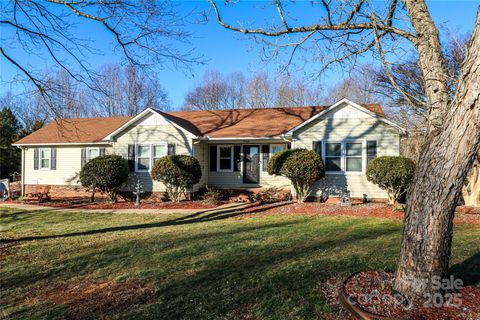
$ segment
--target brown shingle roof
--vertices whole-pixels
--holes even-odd
[[[47,144],[56,143],[84,143],[99,142],[109,134],[132,118],[132,117],[103,117],[101,118],[73,118],[54,121],[20,140],[15,143],[18,144],[39,144],[43,143]]]
[[[171,121],[198,136],[208,136],[212,138],[257,137],[272,137],[284,134],[327,108],[326,106],[312,106],[308,107],[273,108],[259,109],[218,110],[173,112],[160,112]],[[99,142],[133,117],[110,117],[108,118],[78,118],[66,119],[52,122],[15,143],[17,144],[86,143]],[[377,104],[362,105],[379,116],[384,116],[381,106]]]
[[[200,135],[215,138],[250,137],[271,137],[280,135],[285,133],[329,107],[326,106],[312,106],[308,107],[269,108],[261,109],[212,110],[205,111],[171,112],[165,114],[187,121],[193,127],[197,129]],[[381,106],[377,104],[362,105],[379,116],[384,116]]]

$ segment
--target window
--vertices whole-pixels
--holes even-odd
[[[233,147],[230,145],[222,145],[218,146],[218,151],[217,153],[218,157],[217,161],[218,165],[218,171],[232,171],[233,169]]]
[[[341,160],[342,148],[342,144],[340,143],[325,143],[325,163],[326,171],[341,171],[342,169]]]
[[[44,148],[40,149],[40,168],[43,169],[50,169],[51,153],[51,149],[49,148]]]
[[[165,145],[163,144],[161,145],[153,145],[153,159],[152,164],[157,160],[167,155],[167,149]]]
[[[367,163],[371,160],[376,158],[377,156],[377,141],[367,141]]]
[[[87,148],[86,153],[86,160],[87,162],[99,156],[99,148]]]
[[[346,171],[357,172],[361,172],[362,170],[362,143],[346,143]]]
[[[270,151],[271,155],[273,155],[279,152],[286,150],[287,146],[283,144],[279,145],[270,145]]]
[[[137,166],[137,171],[148,171],[150,168],[150,156],[151,158],[150,149],[150,145],[137,145],[137,162],[136,160]]]

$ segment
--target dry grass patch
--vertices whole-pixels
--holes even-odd
[[[56,305],[63,305],[67,307],[68,319],[95,319],[100,318],[104,315],[126,311],[136,306],[149,303],[154,300],[155,294],[155,289],[152,284],[139,281],[130,281],[118,282],[114,281],[102,282],[73,282],[47,289],[41,288],[34,289],[29,296],[25,299],[24,303],[29,305],[44,302]]]

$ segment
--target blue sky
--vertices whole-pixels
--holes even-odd
[[[273,61],[266,65],[258,63],[261,51],[259,46],[255,45],[252,41],[244,40],[244,36],[222,28],[216,22],[214,18],[209,23],[201,24],[187,24],[186,29],[192,33],[191,46],[198,54],[202,55],[209,61],[204,65],[192,65],[193,73],[187,73],[170,68],[163,68],[158,70],[159,81],[168,92],[173,108],[179,108],[183,103],[185,94],[200,80],[205,70],[212,69],[217,69],[224,73],[243,71],[246,75],[260,71],[273,75],[279,66],[279,61]],[[449,30],[461,33],[465,33],[472,30],[479,1],[429,1],[428,6],[435,21],[443,33]],[[119,60],[118,56],[113,49],[113,43],[110,35],[94,24],[84,24],[77,33],[79,37],[92,40],[95,46],[101,49],[101,55],[91,55],[90,60],[92,67]],[[266,2],[252,1],[245,1],[235,6],[235,15],[225,14],[224,19],[231,21],[251,19],[253,12],[256,21],[268,20],[275,11],[259,10]],[[2,94],[9,90],[18,92],[23,88],[11,84],[11,80],[15,77],[17,71],[2,58],[1,63],[1,78],[0,89]],[[208,6],[207,1],[177,1],[177,7],[183,12],[200,11]],[[48,68],[50,62],[33,56],[22,55],[16,58],[22,61],[28,61],[40,69]],[[310,10],[308,2],[300,2],[299,16],[306,20],[315,18],[316,11]],[[341,79],[343,75],[338,72],[330,72],[324,80],[331,84]],[[202,19],[195,15],[189,18],[194,21]]]

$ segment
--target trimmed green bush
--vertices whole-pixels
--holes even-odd
[[[80,173],[80,181],[82,185],[92,191],[92,202],[94,197],[95,192],[98,191],[105,193],[111,202],[117,202],[117,193],[121,185],[126,182],[129,174],[128,161],[117,155],[108,155],[103,156],[97,157],[87,162],[82,169]]]
[[[182,196],[187,190],[200,181],[202,174],[200,165],[197,159],[191,156],[185,155],[169,155],[161,158],[155,161],[151,173],[152,179],[164,183],[169,198],[174,202],[179,202]]]
[[[367,170],[366,174],[368,181],[376,184],[382,189],[386,190],[391,204],[397,204],[402,195],[406,192],[409,185],[413,177],[415,169],[415,165],[412,160],[404,157],[396,156],[384,156],[373,159],[367,164]]]
[[[291,180],[296,196],[298,202],[303,203],[307,198],[311,191],[313,184],[318,180],[324,177],[325,174],[323,162],[321,158],[315,151],[304,149],[293,149],[280,152],[272,156],[267,165],[268,174],[285,176]]]

